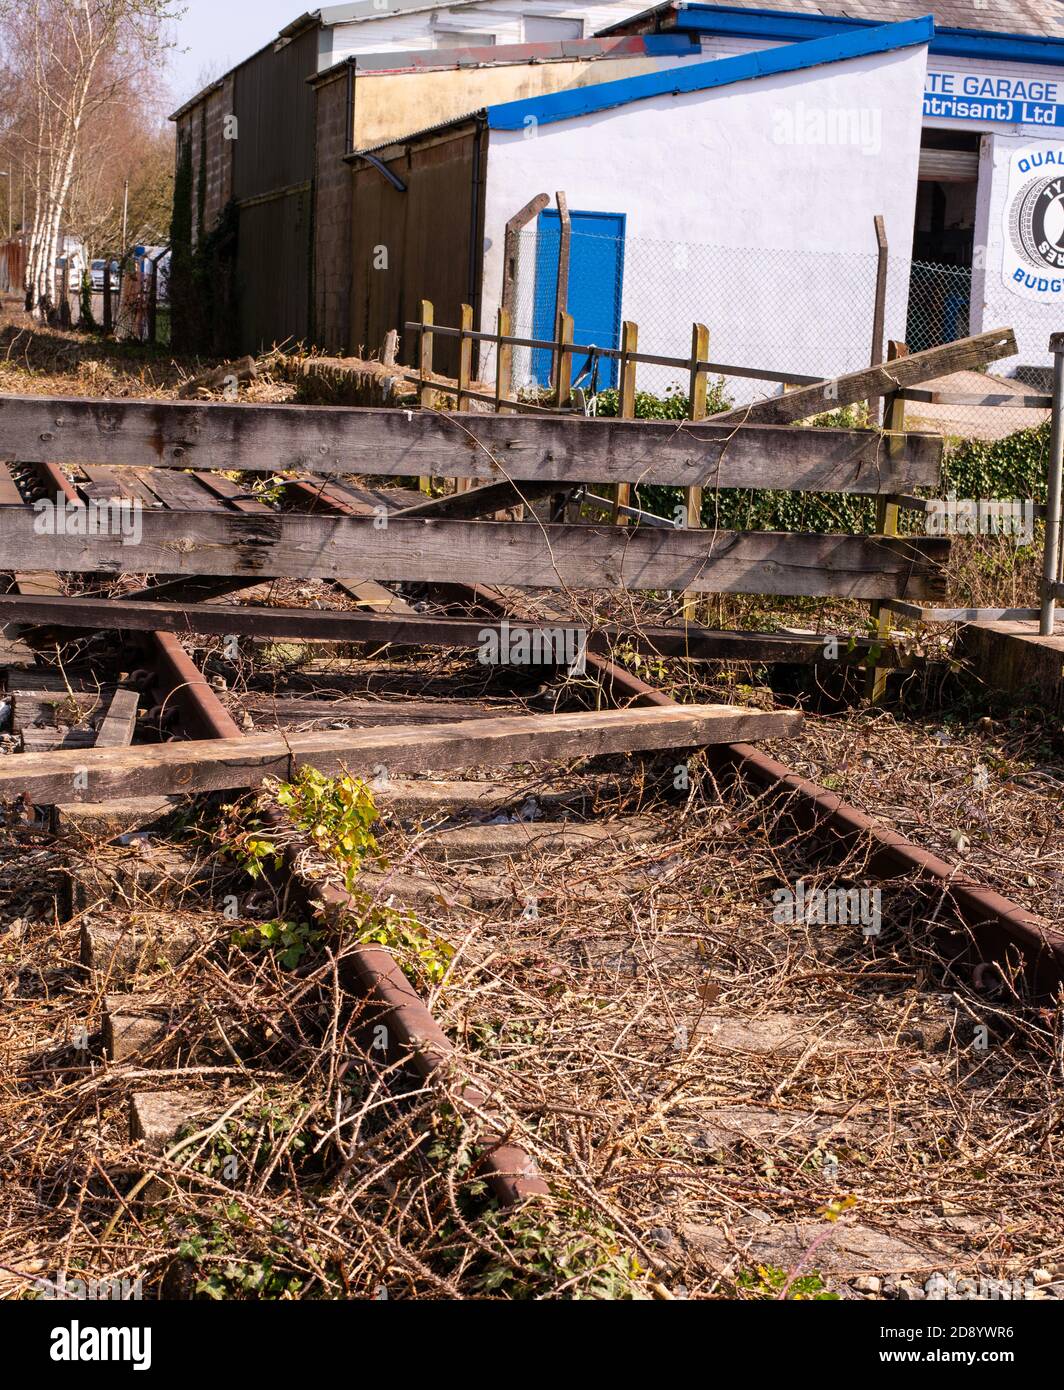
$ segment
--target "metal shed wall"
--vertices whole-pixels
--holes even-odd
[[[239,123],[234,159],[233,194],[238,201],[301,183],[312,176],[314,152],[315,94],[307,80],[317,69],[318,27],[313,25],[280,48],[270,47],[236,68],[232,109]]]
[[[255,352],[284,340],[305,341],[312,336],[311,294],[313,217],[312,212],[315,139],[315,92],[306,80],[316,69],[318,57],[318,26],[309,27],[283,46],[268,48],[240,66],[233,75],[233,113],[237,119],[237,138],[234,142],[233,193],[239,213],[236,283],[241,351]]]
[[[311,336],[311,315],[312,195],[309,181],[301,190],[240,207],[236,287],[240,321],[241,350],[254,353],[286,340],[305,341]]]
[[[457,327],[462,303],[469,302],[479,314],[482,258],[479,246],[488,151],[487,130],[471,121],[451,131],[419,139],[380,153],[385,163],[407,185],[407,192],[398,191],[372,166],[359,160],[352,181],[353,212],[351,352],[378,350],[390,329],[400,330],[402,360],[412,365],[417,351],[416,335],[405,335],[403,324],[418,318],[420,299],[432,300],[438,324]],[[455,339],[438,338],[435,343],[434,369],[452,375],[457,373],[458,346]]]

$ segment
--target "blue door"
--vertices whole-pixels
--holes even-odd
[[[572,231],[567,312],[574,318],[574,340],[577,344],[615,349],[619,347],[624,260],[625,214],[573,210],[570,214]],[[551,339],[555,338],[556,294],[561,222],[557,210],[544,210],[538,220],[533,338]],[[532,371],[540,386],[550,386],[551,352],[539,348],[533,352]],[[599,359],[597,386],[602,389],[616,385],[618,370],[617,359]],[[586,360],[586,354],[573,354],[573,378],[581,376]],[[580,384],[589,385],[587,378]]]

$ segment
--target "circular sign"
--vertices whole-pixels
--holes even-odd
[[[1012,201],[1009,212],[1009,226],[1012,242],[1018,254],[1029,264],[1038,269],[1064,270],[1064,188],[1059,175],[1037,178],[1025,183]]]

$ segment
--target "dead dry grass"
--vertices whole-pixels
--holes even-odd
[[[65,863],[92,860],[93,846],[59,847],[37,828],[13,822],[0,834],[0,1114],[4,1131],[0,1294],[25,1297],[40,1276],[143,1277],[149,1291],[231,1297],[466,1297],[773,1296],[765,1270],[811,1277],[848,1295],[855,1269],[924,1276],[933,1269],[1013,1279],[1064,1260],[1059,1085],[1062,1053],[1059,1010],[1027,1010],[998,975],[961,968],[935,931],[948,909],[902,882],[883,886],[883,931],[773,920],[773,893],[797,884],[872,888],[859,857],[828,871],[779,825],[780,809],[742,792],[722,798],[704,769],[678,799],[667,768],[623,768],[628,792],[594,805],[597,822],[637,811],[656,820],[660,837],[641,849],[607,839],[570,852],[459,866],[430,857],[423,824],[390,824],[385,875],[423,875],[437,890],[425,924],[454,947],[455,962],[431,1006],[460,1051],[455,1073],[431,1090],[412,1090],[367,1051],[362,1010],[339,989],[339,961],[356,946],[351,925],[286,971],[273,955],[234,948],[219,903],[234,888],[249,923],[287,910],[222,864],[200,906],[204,940],[188,962],[136,991],[162,989],[174,1026],[150,1056],[116,1066],[103,1062],[99,1033],[102,990],[78,966],[78,923],[59,923],[55,899]],[[1032,710],[1002,707],[939,662],[907,679],[899,705],[879,712],[838,705],[839,692],[771,690],[767,672],[643,662],[638,673],[682,700],[807,701],[811,711],[801,736],[770,750],[784,762],[1049,919],[1058,921],[1064,893],[1060,733]],[[185,377],[175,364],[122,361],[12,325],[2,340],[0,390],[174,395]],[[553,1188],[546,1207],[503,1217],[488,1204],[455,1098],[467,1075],[488,1087],[512,1135],[534,1155]],[[192,1081],[214,1097],[194,1144],[152,1160],[128,1141],[128,1101],[133,1090],[186,1087]],[[357,660],[308,678],[321,694],[369,691],[384,701],[448,687],[466,698],[490,694],[490,681],[472,659],[435,655],[409,664],[399,690]],[[711,613],[725,625],[863,631],[865,606],[722,599]],[[212,643],[197,652],[235,712],[246,694],[299,681],[303,658],[282,648],[234,665]],[[1013,604],[1029,593],[1029,571],[970,547],[957,562],[952,601]],[[679,600],[568,595],[574,615],[661,622]],[[532,709],[591,696],[588,681],[517,691]],[[285,582],[267,594],[273,602],[316,603],[322,589]],[[512,773],[515,800],[523,801],[555,768]],[[149,1206],[126,1195],[149,1170],[163,1185]],[[142,909],[133,902],[99,908],[111,925]],[[525,595],[526,612],[546,615],[546,599]]]
[[[0,888],[5,997],[0,1055],[5,1225],[0,1247],[7,1296],[24,1296],[37,1276],[144,1277],[148,1290],[229,1297],[478,1297],[769,1296],[778,1270],[850,1297],[857,1272],[924,1279],[933,1270],[1019,1280],[1064,1258],[1060,1182],[1060,1015],[1017,1007],[1002,979],[955,965],[932,929],[947,907],[902,883],[882,886],[882,930],[773,920],[774,894],[783,887],[872,887],[859,858],[827,870],[779,824],[780,809],[744,793],[722,797],[704,769],[678,797],[669,766],[618,768],[625,789],[586,803],[596,824],[634,813],[654,820],[659,838],[638,848],[611,837],[558,853],[498,856],[480,864],[441,863],[422,823],[389,821],[377,898],[419,875],[432,889],[420,919],[456,952],[431,1008],[459,1049],[455,1073],[430,1090],[412,1090],[367,1052],[361,1008],[338,988],[340,962],[356,943],[351,925],[288,971],[273,956],[234,949],[219,904],[234,890],[250,922],[287,910],[220,862],[201,906],[203,943],[189,962],[137,991],[162,990],[174,1025],[151,1056],[112,1066],[100,1058],[101,990],[77,967],[77,925],[59,925],[53,899],[65,853],[28,826],[5,831]],[[1047,916],[1064,879],[1058,835],[1060,761],[1041,730],[1019,719],[969,723],[859,711],[810,718],[803,736],[769,751],[921,842],[956,860],[955,828],[969,837],[964,867]],[[360,686],[390,699],[414,692],[486,693],[476,660],[435,654],[384,682],[379,664],[355,660],[302,676],[274,658],[226,667],[216,650],[206,668],[227,673],[225,699],[297,682],[341,696]],[[512,1135],[533,1154],[553,1189],[547,1207],[501,1217],[488,1203],[454,1099],[469,1076],[488,1089]],[[127,1139],[129,1094],[194,1085],[213,1095],[197,1142],[166,1160],[150,1160]],[[519,806],[559,770],[527,767],[502,776]],[[164,1184],[151,1207],[124,1194],[149,1170]],[[138,907],[114,902],[103,909],[109,926]]]
[[[771,894],[783,885],[864,882],[860,860],[818,875],[798,842],[773,834],[774,812],[757,799],[721,800],[704,774],[681,805],[660,801],[658,777],[632,774],[630,795],[595,806],[595,821],[636,809],[659,820],[662,839],[639,850],[600,840],[584,849],[490,866],[513,890],[501,904],[446,906],[458,884],[469,890],[486,871],[427,858],[425,826],[392,826],[384,840],[391,875],[424,873],[440,890],[430,924],[457,952],[431,1007],[460,1050],[456,1072],[433,1092],[412,1091],[367,1054],[359,1009],[337,986],[350,933],[287,972],[271,957],[231,949],[232,922],[205,917],[201,948],[169,977],[136,988],[163,990],[174,1027],[151,1055],[115,1067],[98,1057],[99,996],[76,966],[77,926],[55,924],[50,896],[60,859],[31,829],[5,836],[5,994],[0,1101],[5,1118],[3,1284],[8,1297],[25,1294],[35,1276],[143,1277],[148,1288],[244,1297],[548,1297],[649,1295],[764,1296],[758,1268],[792,1270],[795,1249],[820,1241],[804,1272],[846,1295],[855,1270],[1018,1278],[1064,1257],[1064,1213],[1060,1201],[1059,1015],[1012,1010],[999,985],[950,968],[928,933],[935,907],[900,883],[884,893],[883,932],[773,921]],[[468,1075],[487,1086],[513,1136],[535,1156],[554,1193],[544,1211],[503,1219],[491,1210],[448,1099]],[[128,1142],[125,1125],[130,1091],[193,1085],[213,1093],[201,1130],[228,1111],[228,1124],[167,1160],[150,1160]],[[151,1207],[122,1196],[148,1170],[164,1184]],[[549,770],[526,769],[510,780],[520,798]],[[261,920],[278,910],[266,892],[244,908]],[[223,875],[210,890],[213,902],[231,886]]]

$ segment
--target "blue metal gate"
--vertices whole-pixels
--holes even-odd
[[[619,346],[625,245],[625,214],[572,210],[569,284],[567,312],[574,318],[574,342],[615,349]],[[557,274],[560,239],[560,219],[556,209],[541,212],[537,226],[535,301],[532,337],[551,340],[555,334]],[[539,348],[533,352],[532,371],[538,384],[550,386],[551,352]],[[617,360],[601,359],[597,383],[600,390],[617,384]],[[573,359],[573,377],[580,374],[586,359],[579,353]]]

